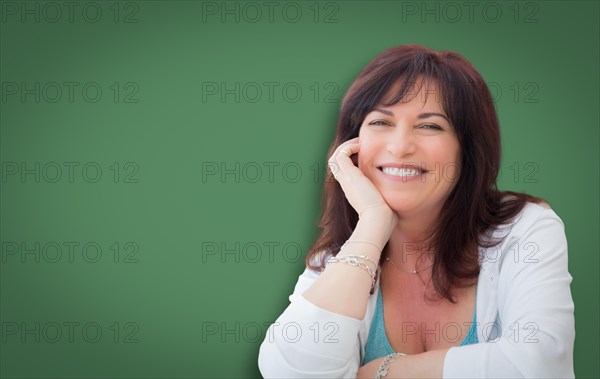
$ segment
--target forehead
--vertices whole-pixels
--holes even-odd
[[[443,92],[437,80],[430,78],[421,78],[412,82],[400,79],[395,82],[386,93],[378,102],[374,108],[388,108],[398,106],[408,103],[416,105],[423,109],[434,110],[444,114]]]
[[[432,78],[419,77],[415,80],[406,80],[401,78],[395,81],[380,101],[381,104],[390,105],[397,102],[408,102],[413,100],[419,100],[423,102],[430,102],[430,97],[434,97],[437,103],[441,104],[442,96],[442,89],[439,82]]]

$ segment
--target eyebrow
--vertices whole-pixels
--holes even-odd
[[[417,116],[418,119],[422,119],[434,116],[438,116],[444,118],[448,123],[452,124],[448,118],[443,114],[433,112],[429,112],[427,113],[422,113]],[[384,114],[390,116],[394,116],[394,113],[390,111],[378,108],[373,110]]]

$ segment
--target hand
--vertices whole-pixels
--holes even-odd
[[[365,365],[361,366],[357,373],[357,375],[356,379],[368,379],[375,378],[375,374],[376,374],[378,370],[380,365],[384,358],[380,358],[370,362]]]
[[[366,212],[382,212],[391,217],[393,222],[397,222],[397,215],[388,205],[374,185],[353,162],[351,158],[352,155],[359,152],[360,146],[358,137],[341,144],[334,152],[328,162],[329,167],[334,177],[340,184],[348,201],[358,214],[359,218]]]
[[[446,355],[450,348],[443,348],[399,357],[388,365],[388,373],[384,379],[415,378],[443,378],[443,368]],[[380,357],[360,367],[357,373],[357,379],[368,378],[374,378],[374,377],[385,357]]]
[[[376,377],[376,374],[385,358],[386,357],[382,357],[374,360],[360,367],[360,369],[358,370],[356,379],[371,379]],[[387,379],[391,379],[400,378],[399,372],[401,372],[398,367],[401,362],[395,361],[388,364],[388,374],[384,377]],[[401,377],[405,377],[404,375]]]

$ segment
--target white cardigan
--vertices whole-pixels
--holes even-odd
[[[573,378],[574,318],[574,306],[570,289],[572,278],[568,271],[567,244],[562,221],[553,210],[533,203],[528,203],[516,220],[495,230],[495,236],[508,234],[501,244],[492,248],[480,248],[481,269],[478,280],[476,310],[478,344],[451,347],[447,353],[443,368],[443,378],[533,377]],[[368,302],[365,318],[360,320],[321,309],[301,296],[320,274],[307,269],[299,277],[293,293],[289,298],[291,303],[275,322],[270,326],[260,347],[258,363],[262,375],[267,378],[355,378],[361,363],[375,309],[379,280]]]

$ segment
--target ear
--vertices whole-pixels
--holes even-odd
[[[358,153],[353,154],[351,157],[350,157],[355,166],[358,166]]]

